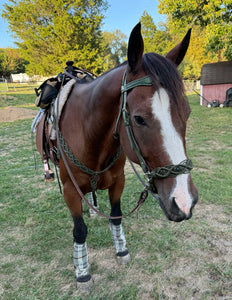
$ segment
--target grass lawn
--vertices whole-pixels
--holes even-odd
[[[16,94],[8,93],[6,94],[0,94],[0,109],[6,107],[10,106],[23,107],[28,108],[35,109],[35,97],[36,99],[35,93],[25,94]]]
[[[232,154],[232,108],[207,108],[199,106],[199,97],[190,94],[189,99],[192,110],[186,135],[188,155],[195,165],[191,175],[199,191],[200,199],[194,210],[192,220],[180,223],[168,222],[155,199],[150,196],[140,209],[138,220],[135,214],[122,221],[132,260],[127,266],[118,266],[115,259],[108,221],[99,217],[91,219],[86,208],[84,217],[89,230],[87,240],[89,251],[89,260],[95,285],[88,298],[81,296],[76,289],[72,259],[73,246],[71,217],[58,188],[57,181],[48,184],[43,182],[43,171],[39,156],[35,153],[38,167],[35,171],[30,130],[31,120],[23,120],[5,123],[0,123],[0,189],[1,193],[0,204],[0,298],[4,300],[65,299],[123,299],[127,300],[144,299],[232,299]],[[122,199],[122,207],[124,214],[136,205],[138,194],[143,188],[131,170],[127,170],[126,185]],[[15,100],[9,105],[9,99],[0,99],[0,107],[11,105],[29,107],[34,103],[35,95],[14,94]],[[109,205],[106,191],[98,191],[100,210],[109,214]]]
[[[24,94],[33,94],[34,92],[34,88],[38,88],[41,83],[31,83],[33,82],[27,83],[8,83],[6,86],[6,83],[0,82],[0,92],[3,93]],[[7,89],[8,86],[8,91]]]

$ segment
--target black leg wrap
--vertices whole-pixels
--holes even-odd
[[[82,283],[87,282],[91,279],[91,275],[90,274],[88,275],[76,278],[77,282],[81,282]]]
[[[110,216],[115,217],[122,216],[122,213],[120,207],[120,203],[119,203],[115,205],[111,208],[111,212]],[[120,225],[121,223],[121,218],[119,219],[110,219],[110,223],[111,222],[115,225]]]
[[[116,255],[116,256],[121,257],[123,257],[127,255],[128,253],[129,255],[129,252],[126,248],[126,250],[122,252],[118,252]]]
[[[83,218],[79,217],[80,218],[73,218],[74,224],[73,234],[74,240],[76,243],[81,244],[85,243],[87,235],[87,227],[84,222]]]

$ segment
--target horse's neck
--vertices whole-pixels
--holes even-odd
[[[124,72],[124,68],[123,66],[112,70],[96,79],[95,83],[95,87],[92,91],[92,98],[96,105],[106,105],[106,106],[110,105],[114,105],[117,100],[119,100],[121,92],[121,88],[123,72]]]
[[[121,86],[124,67],[119,67],[101,76],[89,84],[83,85],[76,85],[70,97],[62,119],[61,128],[65,138],[67,136],[67,141],[81,156],[87,151],[91,153],[99,154],[108,156],[111,151],[114,151],[115,147],[119,146],[119,142],[114,139],[113,134],[114,128],[119,111],[120,103]]]
[[[91,88],[91,95],[88,100],[89,102],[88,110],[90,126],[93,130],[92,135],[90,131],[89,134],[94,138],[94,134],[98,138],[108,134],[107,133],[111,134],[111,138],[114,135],[112,134],[119,111],[120,103],[121,88],[123,72],[123,68],[119,68],[111,71],[97,79],[93,88]]]

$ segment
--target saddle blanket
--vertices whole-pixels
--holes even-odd
[[[62,87],[57,97],[52,103],[50,107],[50,113],[47,122],[52,125],[50,136],[51,141],[52,140],[56,140],[56,124],[54,124],[55,119],[58,118],[58,122],[59,121],[63,108],[74,85],[77,81],[74,79],[69,80],[66,85]],[[41,120],[43,116],[47,111],[47,109],[40,109],[40,110],[33,121],[31,126],[31,130],[34,134],[36,131],[36,129]],[[59,110],[57,114],[57,111],[57,101],[59,101]]]

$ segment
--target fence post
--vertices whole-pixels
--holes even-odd
[[[8,92],[9,91],[8,87],[8,83],[6,78],[5,80],[7,91]]]

